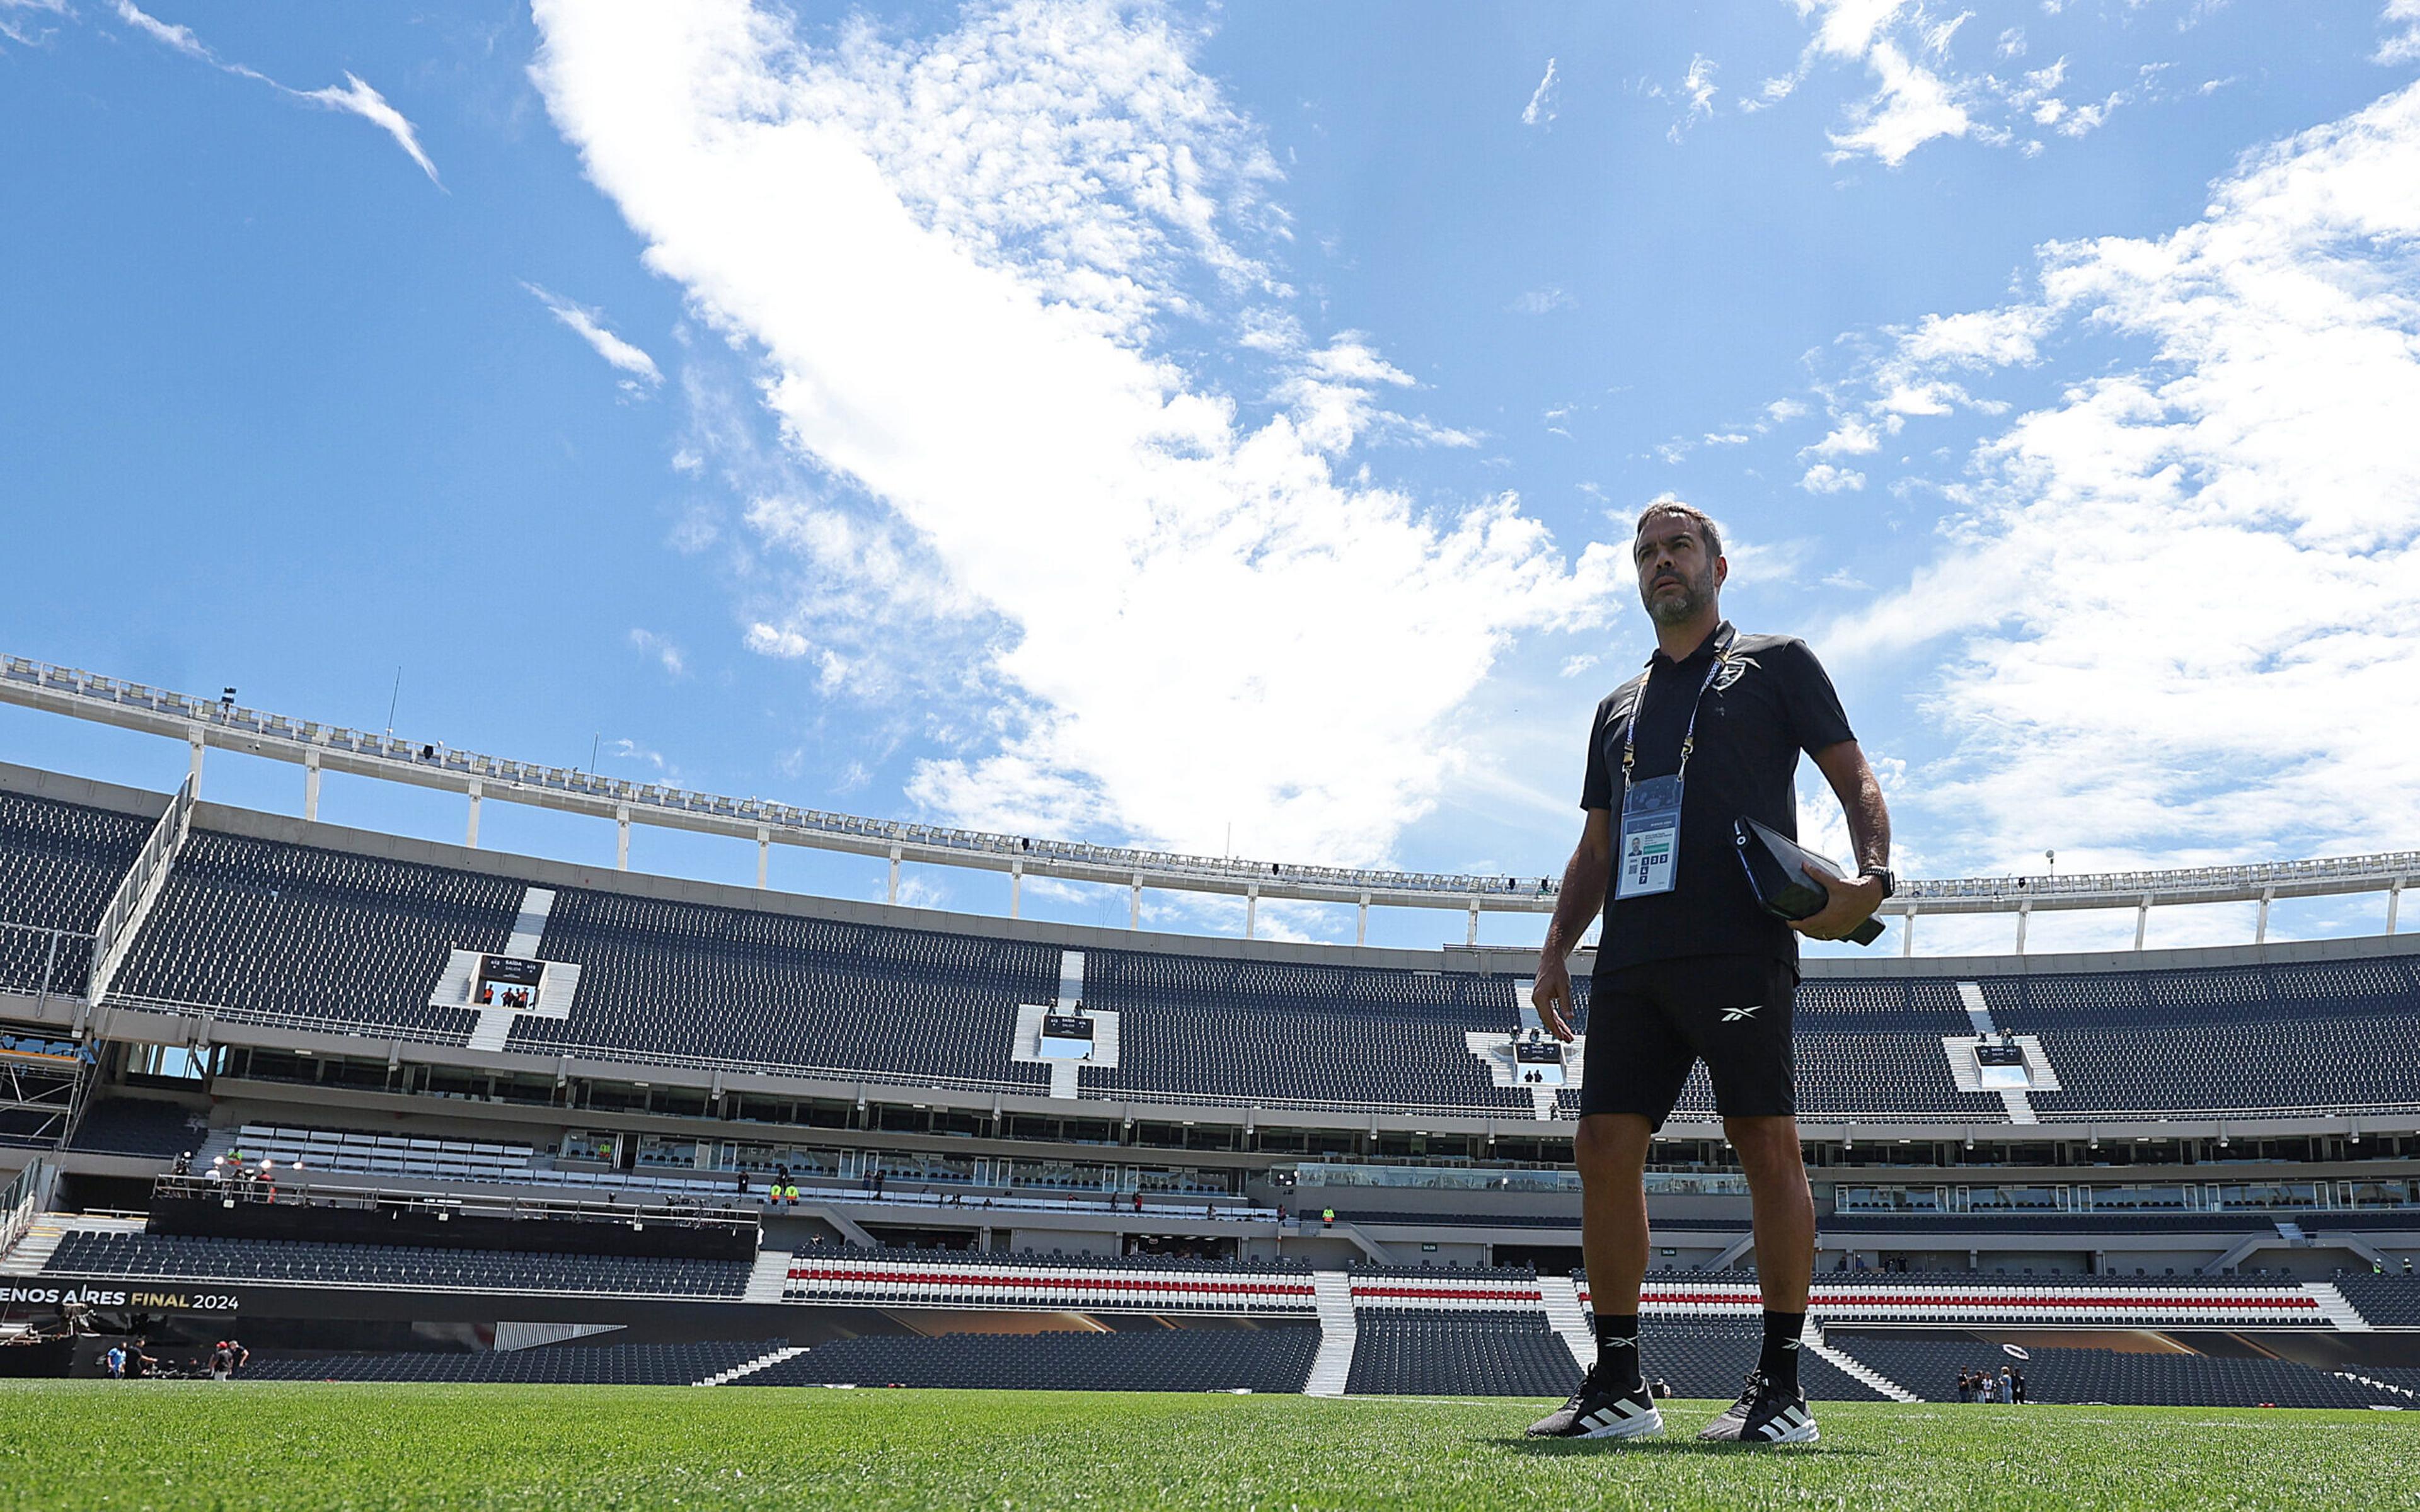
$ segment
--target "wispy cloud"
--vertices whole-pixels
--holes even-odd
[[[1558,60],[1550,56],[1544,74],[1521,114],[1520,119],[1524,125],[1535,127],[1551,124],[1557,116],[1559,91]]]
[[[1577,300],[1564,288],[1558,285],[1524,292],[1512,301],[1509,308],[1517,313],[1531,315],[1544,315],[1559,310],[1575,307]]]
[[[686,674],[685,658],[678,647],[661,636],[644,628],[635,627],[628,631],[628,639],[630,645],[643,654],[654,659],[670,676],[678,677]]]
[[[799,566],[799,592],[743,619],[752,649],[802,661],[865,633],[828,606],[840,594],[872,612],[894,658],[929,640],[955,679],[942,756],[919,764],[909,795],[940,815],[1018,830],[1112,833],[1199,849],[1226,823],[1295,854],[1373,861],[1467,763],[1453,718],[1504,650],[1527,632],[1603,623],[1618,604],[1619,555],[1599,547],[1570,562],[1512,494],[1428,507],[1374,477],[1365,448],[1388,440],[1455,445],[1467,432],[1400,412],[1422,392],[1364,336],[1311,338],[1258,313],[1301,307],[1273,260],[1288,234],[1261,133],[1191,62],[1199,32],[1145,5],[1013,3],[971,8],[946,35],[915,41],[853,23],[830,48],[809,45],[786,14],[722,0],[613,6],[541,0],[535,79],[558,125],[645,243],[648,267],[680,284],[703,318],[762,356],[765,401],[815,486],[750,505],[749,525]],[[1274,409],[1249,413],[1225,393],[1234,372],[1262,372]],[[899,562],[895,594],[867,583]],[[1203,331],[1230,332],[1204,356]]]
[[[2379,849],[2420,825],[2420,454],[2410,445],[2408,417],[2420,409],[2420,86],[2412,85],[2344,119],[2254,152],[2211,190],[2206,217],[2157,239],[2116,237],[2043,245],[2031,296],[2008,307],[1927,320],[1899,332],[1861,380],[1875,392],[1928,381],[1959,393],[2010,369],[2032,369],[2011,387],[2057,396],[2019,415],[1973,452],[1939,560],[1825,638],[1837,654],[1898,657],[1948,639],[1947,668],[1926,702],[1957,750],[1918,774],[1916,801],[1956,820],[1976,848],[1958,864],[1999,871],[2050,841],[2084,866]],[[2042,837],[2042,815],[2055,813],[2069,835]],[[2311,802],[2319,790],[2358,800]]]
[[[42,46],[56,28],[43,24],[43,18],[65,19],[72,14],[66,0],[0,0],[0,38],[25,46]]]
[[[623,385],[626,392],[637,393],[639,382],[650,389],[659,386],[663,376],[650,355],[615,333],[605,324],[602,311],[582,305],[524,280],[521,285],[541,302],[557,320],[582,337],[612,367],[628,376]]]
[[[260,83],[292,100],[359,116],[384,131],[424,172],[432,184],[444,188],[435,166],[419,143],[415,127],[373,87],[349,71],[344,72],[345,85],[306,91],[294,89],[245,65],[222,58],[190,28],[151,16],[128,0],[114,0],[115,12],[121,21],[165,47],[238,77]],[[20,4],[23,0],[0,0],[0,4]]]
[[[2420,59],[2420,0],[2389,0],[2381,20],[2381,25],[2401,27],[2381,39],[2373,55],[2373,61],[2379,64],[2392,66]]]

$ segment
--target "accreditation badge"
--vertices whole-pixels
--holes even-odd
[[[1617,901],[1668,892],[1674,887],[1683,779],[1678,774],[1631,782],[1626,790],[1621,821],[1615,896]]]

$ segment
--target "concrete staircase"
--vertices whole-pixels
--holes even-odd
[[[145,1219],[58,1214],[49,1214],[34,1219],[22,1238],[0,1261],[0,1275],[30,1275],[39,1273],[55,1251],[66,1232],[80,1230],[140,1233],[145,1227]]]
[[[1922,1398],[1884,1375],[1823,1341],[1820,1329],[1810,1325],[1802,1338],[1805,1348],[1851,1376],[1895,1401],[1905,1403],[1919,1402]]]
[[[772,1350],[732,1368],[692,1383],[698,1386],[717,1386],[732,1384],[750,1375],[808,1352],[806,1347],[786,1347]]]
[[[752,1304],[777,1304],[783,1301],[793,1256],[790,1252],[764,1250],[755,1257],[741,1301]]]
[[[1592,1326],[1578,1299],[1575,1283],[1567,1275],[1540,1275],[1539,1285],[1549,1324],[1565,1344],[1583,1372],[1594,1365],[1596,1350]]]
[[[2335,1329],[2345,1332],[2375,1333],[2374,1326],[2366,1319],[2333,1282],[2304,1282],[2302,1288],[2317,1302],[2322,1314]]]
[[[1322,1337],[1305,1389],[1306,1396],[1337,1397],[1343,1396],[1358,1334],[1348,1274],[1340,1271],[1315,1271],[1313,1280]]]

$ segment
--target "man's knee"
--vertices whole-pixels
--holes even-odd
[[[1640,1180],[1652,1133],[1648,1120],[1636,1115],[1600,1114],[1582,1118],[1575,1134],[1575,1162],[1585,1180]]]
[[[1725,1121],[1726,1134],[1752,1182],[1760,1178],[1804,1180],[1803,1147],[1794,1116],[1735,1118]]]

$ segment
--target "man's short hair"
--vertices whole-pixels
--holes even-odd
[[[1722,556],[1721,533],[1718,527],[1709,516],[1691,505],[1677,500],[1665,499],[1651,503],[1641,512],[1634,531],[1634,539],[1651,519],[1664,516],[1677,517],[1688,521],[1699,535],[1709,558]]]

